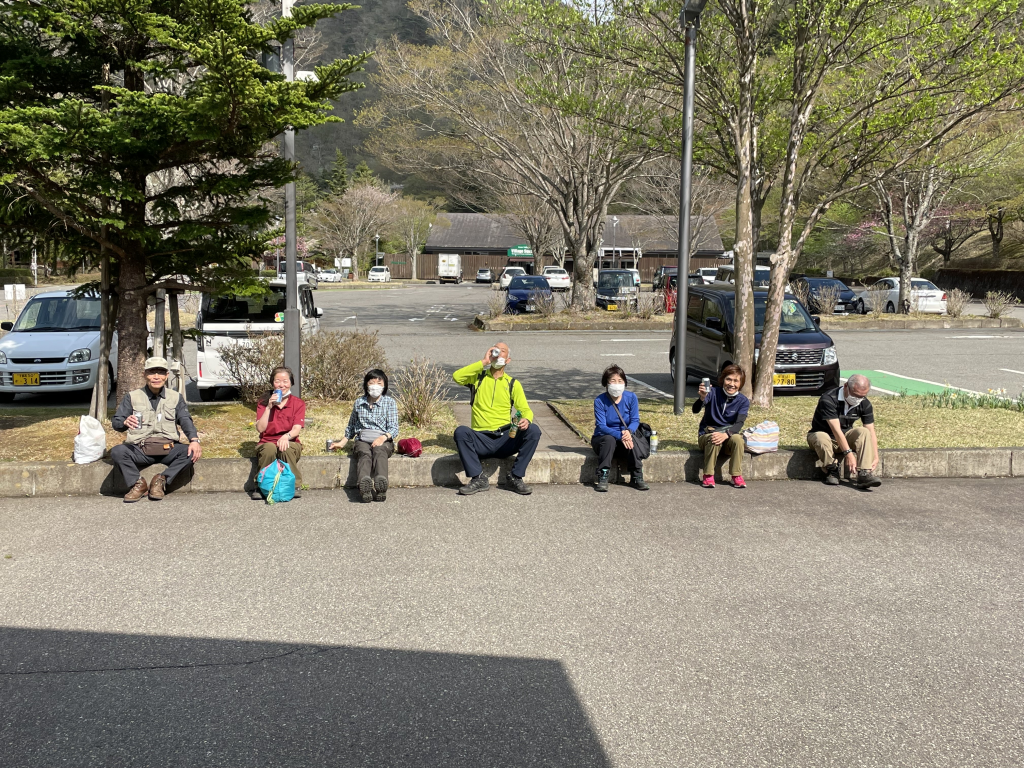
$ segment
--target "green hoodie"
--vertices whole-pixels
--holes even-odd
[[[494,378],[488,371],[477,387],[477,381],[485,370],[482,361],[477,361],[455,372],[452,377],[456,383],[477,388],[472,411],[472,429],[479,431],[496,431],[510,424],[513,408],[518,409],[527,420],[533,422],[534,415],[527,402],[522,386],[518,380],[514,381],[510,398],[508,381],[503,370],[499,378]]]

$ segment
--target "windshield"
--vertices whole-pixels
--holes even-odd
[[[795,333],[817,331],[818,328],[799,302],[791,298],[784,299],[780,330],[781,333]],[[755,332],[759,334],[763,331],[767,297],[763,295],[755,295],[754,299],[755,303],[754,309],[755,313]],[[734,298],[729,298],[729,325],[733,326],[732,317],[734,313]]]
[[[512,280],[509,286],[510,290],[521,289],[527,290],[536,289],[543,290],[549,288],[545,278],[537,276],[515,276]]]
[[[911,282],[912,290],[940,290],[934,284],[929,281],[921,279],[913,279]]]
[[[84,331],[100,329],[100,302],[99,298],[77,299],[70,297],[33,298],[25,307],[13,328],[13,331],[33,332],[50,331]]]
[[[253,297],[241,296],[219,296],[210,298],[204,301],[203,314],[203,324],[225,322],[238,322],[269,323],[278,322],[275,314],[284,312],[286,308],[286,296],[283,288],[273,288],[267,295]]]
[[[374,272],[382,272],[386,271],[386,267],[381,267],[377,266],[379,267],[374,267],[369,271]]]
[[[634,276],[630,273],[612,273],[602,272],[599,276],[599,289],[613,290],[617,290],[621,288],[634,288]]]

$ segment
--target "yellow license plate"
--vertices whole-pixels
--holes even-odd
[[[40,386],[40,377],[39,373],[12,373],[12,384],[15,386]]]
[[[607,308],[608,311],[617,310],[618,308],[617,304],[609,304],[608,303]]]
[[[792,373],[787,373],[779,374],[777,373],[773,375],[773,386],[796,386],[796,374]]]

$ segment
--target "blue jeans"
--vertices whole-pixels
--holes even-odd
[[[457,427],[454,437],[459,455],[468,478],[478,477],[483,471],[481,460],[489,458],[503,459],[513,455],[518,455],[511,471],[514,476],[523,478],[539,444],[541,433],[540,428],[532,422],[526,430],[520,430],[515,438],[509,438],[507,431],[497,434],[475,431],[465,426]]]

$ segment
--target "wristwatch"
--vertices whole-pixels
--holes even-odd
[[[190,443],[201,443],[201,441],[199,437],[198,436],[190,439]]]
[[[842,455],[847,455],[854,452],[853,451],[852,449],[848,449],[844,451],[843,450]]]

